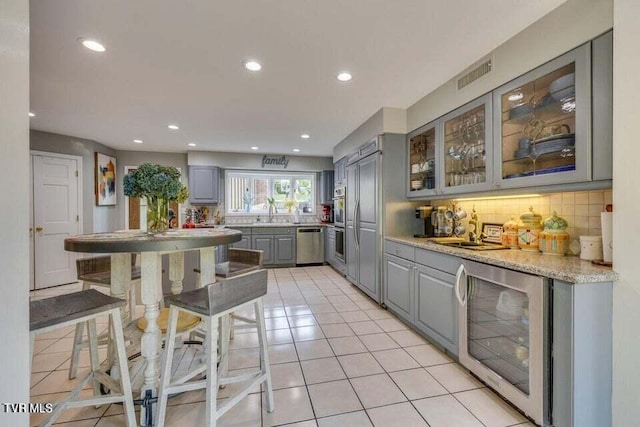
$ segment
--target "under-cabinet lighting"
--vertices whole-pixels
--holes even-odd
[[[35,117],[35,114],[32,112],[30,112],[28,113],[29,117]]]
[[[542,195],[538,194],[522,194],[520,195],[516,195],[494,196],[474,197],[464,198],[460,198],[454,199],[457,201],[470,201],[489,200],[512,199],[525,198],[538,197]]]
[[[134,139],[133,142],[138,144],[142,144],[143,142],[142,140],[138,139]]]
[[[304,139],[309,139],[310,137],[310,135],[308,134],[303,134],[299,136]]]
[[[178,130],[179,128],[180,127],[174,124],[169,124],[168,127],[168,129],[174,130]]]
[[[193,147],[197,146],[195,145],[197,144],[192,142],[187,144],[189,145],[187,146]]]
[[[294,151],[292,152],[300,152],[300,149],[296,148],[292,150]]]
[[[256,146],[254,146],[250,148],[252,149],[250,150],[257,150],[260,148]]]

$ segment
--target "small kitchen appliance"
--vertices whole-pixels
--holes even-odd
[[[434,237],[434,227],[432,222],[432,218],[433,206],[421,206],[415,209],[415,217],[423,221],[424,230],[424,234],[414,234],[414,237],[423,238],[430,237]]]
[[[330,205],[322,205],[322,209],[320,219],[321,223],[327,224],[328,223],[332,223],[333,221],[333,213],[332,206]]]

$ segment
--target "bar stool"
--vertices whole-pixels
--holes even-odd
[[[215,273],[217,278],[225,279],[260,269],[263,267],[264,254],[262,250],[255,250],[240,248],[228,248],[228,261],[222,263],[216,264]],[[230,323],[230,339],[234,339],[234,331],[237,329],[256,328],[256,324],[255,319],[245,317],[235,313],[231,313],[228,320]],[[194,268],[196,275],[196,286],[198,289],[201,285],[200,280],[200,269]],[[200,335],[197,332],[192,335],[192,339]],[[236,321],[242,322],[236,325]]]
[[[95,257],[76,259],[77,279],[83,282],[83,290],[91,289],[92,286],[107,287],[111,287],[111,257],[107,255]],[[89,342],[83,338],[84,334],[84,323],[77,323],[74,338],[74,342],[68,378],[72,379],[76,378],[79,361],[80,353],[82,349],[88,346]],[[136,255],[134,252],[131,256],[131,286],[129,291],[128,312],[128,318],[131,322],[135,316],[136,298],[136,288],[139,284],[141,279],[141,267],[135,266],[136,260]],[[99,343],[102,344],[108,343],[108,334],[99,337]]]
[[[157,426],[164,425],[169,394],[206,388],[206,426],[215,427],[217,420],[248,394],[251,389],[264,382],[266,391],[267,412],[273,412],[274,406],[262,298],[267,292],[267,270],[259,270],[211,284],[196,290],[168,297],[167,302],[170,306],[168,338],[165,347],[165,360],[162,371],[158,395]],[[226,346],[221,350],[221,360],[218,367],[218,349],[217,344],[219,319],[242,307],[254,305],[260,350],[260,367],[257,371],[233,376],[227,376],[222,359],[227,359]],[[205,362],[172,382],[171,373],[178,315],[179,311],[185,311],[202,317],[206,330],[204,350],[205,354]],[[219,386],[245,381],[249,381],[248,385],[228,399],[218,407],[216,399]],[[221,346],[225,341],[227,331],[222,331]],[[204,373],[205,379],[189,381]]]
[[[30,302],[30,342],[32,356],[36,334],[84,322],[88,322],[89,345],[91,360],[91,370],[77,385],[66,398],[56,403],[50,415],[40,426],[50,426],[61,414],[66,409],[89,406],[98,406],[103,404],[120,402],[124,404],[126,420],[129,427],[136,426],[134,407],[122,326],[120,315],[120,307],[126,304],[125,301],[105,295],[93,289],[89,289],[69,294]],[[100,370],[98,357],[96,325],[95,321],[96,317],[109,315],[115,343],[115,348],[119,365],[120,375],[119,382]],[[77,397],[87,383],[93,380],[94,397],[79,399]],[[100,396],[100,384],[107,386],[112,392],[108,395]]]

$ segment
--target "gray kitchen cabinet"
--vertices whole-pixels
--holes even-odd
[[[233,248],[252,249],[251,234],[251,228],[237,227],[228,227],[240,231],[243,233],[240,241],[232,243],[227,246]]]
[[[251,229],[249,249],[262,250],[264,265],[269,266],[293,266],[296,262],[296,227],[287,228],[283,227],[255,227]]]
[[[327,227],[325,235],[325,244],[324,248],[325,254],[325,262],[333,266],[335,263],[335,228],[331,227]]]
[[[386,285],[384,303],[398,315],[413,324],[415,321],[415,283],[414,279],[415,275],[415,263],[389,254],[384,254],[384,278]]]
[[[296,235],[273,235],[273,241],[274,263],[277,265],[295,265],[296,261]]]
[[[457,335],[458,304],[454,294],[454,288],[455,276],[417,263],[415,275],[416,291],[415,305],[416,315],[415,326],[431,337],[445,348],[456,354],[458,350]]]
[[[436,183],[441,185],[440,194],[456,194],[487,190],[492,189],[493,169],[493,160],[490,154],[494,150],[492,142],[493,129],[492,124],[492,98],[490,93],[472,101],[442,117],[440,135],[443,143],[436,141],[437,145],[443,147],[436,162],[440,160],[440,166],[436,165],[437,176]]]
[[[613,286],[611,282],[601,283],[585,283],[579,285],[553,280],[553,301],[550,314],[553,326],[552,339],[553,344],[552,395],[552,420],[554,426],[587,427],[610,426],[612,413],[611,399],[612,387],[612,319],[613,307],[612,298]]]
[[[593,163],[592,174],[592,180],[612,180],[613,104],[613,32],[609,32],[592,41],[592,115],[593,119],[592,128],[593,153],[592,158]]]
[[[493,116],[496,135],[494,149],[495,181],[497,188],[512,188],[583,182],[591,181],[592,130],[591,55],[590,44],[587,43],[521,76],[493,91],[494,103],[498,112]],[[509,101],[517,95],[526,102]]]
[[[386,240],[384,260],[384,302],[390,310],[435,342],[457,356],[458,350],[458,307],[454,292],[455,272],[459,264],[454,257]]]
[[[320,204],[333,204],[334,188],[334,171],[329,170],[321,171],[320,178],[320,184],[321,182],[320,191],[320,195],[319,200]]]
[[[191,204],[200,205],[217,204],[220,199],[219,178],[220,172],[218,167],[212,166],[189,166],[189,200]]]
[[[346,172],[347,164],[347,157],[345,156],[340,159],[334,163],[334,186],[342,186],[346,185],[347,179],[347,170]]]
[[[270,265],[275,263],[275,259],[273,247],[273,235],[252,235],[251,240],[251,249],[259,250],[263,251],[263,261],[265,265]]]

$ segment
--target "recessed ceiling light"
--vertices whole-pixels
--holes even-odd
[[[260,148],[256,146],[254,146],[250,148],[253,150],[257,150]]]
[[[337,75],[337,79],[342,82],[346,82],[351,80],[352,79],[352,75],[350,73],[346,72],[341,72],[341,73]]]
[[[85,47],[93,51],[98,52],[105,52],[106,48],[100,43],[94,40],[90,39],[80,38],[79,40],[82,44]]]
[[[133,142],[138,144],[142,144],[143,142],[142,140],[138,139],[134,139]]]
[[[178,130],[179,128],[180,127],[174,124],[170,124],[169,126],[168,124],[168,128],[172,130]]]
[[[302,134],[300,137],[304,139],[309,139],[310,137],[310,135],[308,134]]]
[[[256,61],[252,60],[248,61],[247,60],[244,64],[245,68],[250,71],[260,71],[262,67],[261,64]]]
[[[292,150],[294,151],[292,152],[300,152],[300,149],[296,148]]]
[[[35,117],[35,114],[32,112],[30,112],[28,113],[29,117]]]
[[[195,145],[197,144],[192,142],[187,144],[189,145],[187,146],[193,147],[197,146]]]

